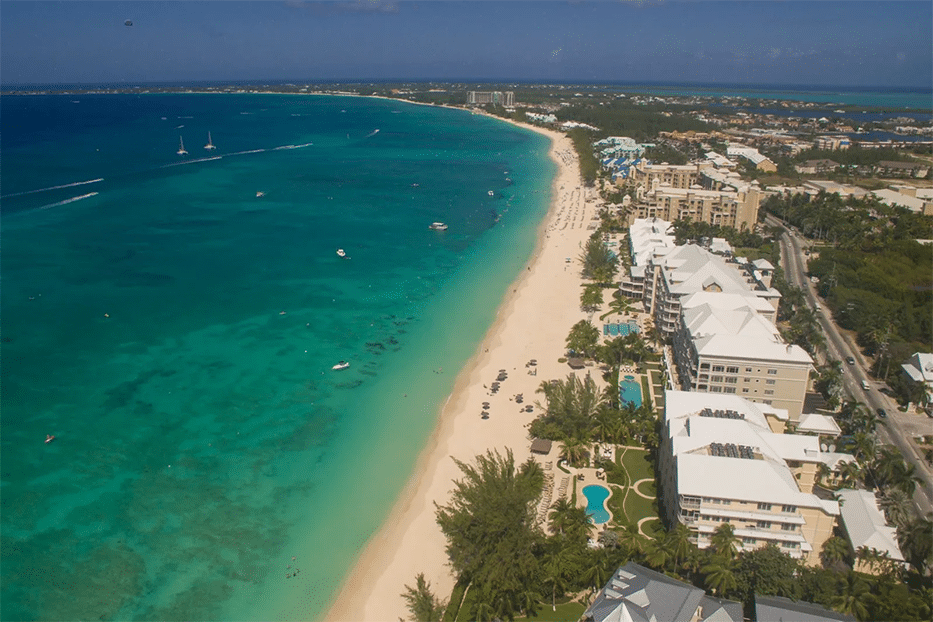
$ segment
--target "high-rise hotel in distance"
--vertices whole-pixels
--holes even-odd
[[[468,91],[467,96],[467,104],[496,104],[508,107],[514,106],[515,102],[514,91],[508,91],[504,92],[500,91]]]

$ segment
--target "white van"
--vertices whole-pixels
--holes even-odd
[[[861,383],[862,388],[867,391],[870,390],[870,386],[868,381],[866,380],[862,380]]]

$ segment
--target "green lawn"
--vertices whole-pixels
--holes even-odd
[[[650,537],[656,538],[660,536],[664,536],[665,532],[663,525],[659,518],[648,522],[646,522],[642,527],[644,532]]]
[[[552,611],[550,603],[542,604],[536,615],[526,619],[534,621],[573,622],[579,620],[586,608],[583,604],[576,602],[570,602],[562,604],[557,604],[556,611]]]
[[[653,466],[648,460],[648,453],[646,450],[627,448],[622,458],[622,462],[626,469],[630,477],[630,481],[633,483],[646,478],[654,479],[654,471]]]

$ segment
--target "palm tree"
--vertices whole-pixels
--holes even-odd
[[[644,549],[645,561],[654,568],[662,571],[666,565],[672,558],[672,552],[666,539],[648,539],[644,545]]]
[[[897,535],[898,543],[905,557],[915,571],[923,575],[927,569],[933,566],[933,519],[933,514],[928,513],[925,517],[917,516],[897,528]]]
[[[636,523],[629,523],[620,531],[618,540],[619,545],[625,549],[629,557],[635,554],[641,554],[645,543],[645,539],[639,531]]]
[[[601,550],[594,555],[590,566],[584,571],[583,576],[584,580],[588,583],[592,582],[594,594],[600,590],[606,580],[608,560],[606,557],[605,550]]]
[[[828,567],[845,560],[850,553],[850,548],[848,542],[843,538],[833,536],[826,540],[823,545],[820,555],[825,567]]]
[[[869,591],[869,585],[859,577],[857,573],[851,571],[847,574],[846,578],[838,583],[837,594],[831,602],[832,606],[841,613],[852,615],[860,619],[864,619],[869,615],[865,603],[865,598]]]
[[[601,321],[607,317],[614,314],[618,315],[622,315],[629,312],[632,308],[632,304],[630,300],[621,296],[614,296],[608,305],[608,312],[600,316]]]
[[[737,582],[732,569],[732,562],[724,558],[717,557],[701,568],[701,572],[705,575],[704,582],[706,587],[712,590],[715,595],[721,596],[737,587]]]
[[[862,469],[856,461],[848,461],[846,462],[841,462],[838,468],[842,487],[855,487],[861,481]]]
[[[589,453],[587,449],[588,445],[579,439],[575,438],[569,438],[563,442],[563,447],[560,456],[573,465],[577,465],[588,457]]]
[[[691,539],[691,530],[685,525],[679,522],[672,530],[668,531],[665,540],[673,558],[673,570],[675,574],[677,573],[678,563],[680,561],[686,560],[689,556],[696,548]]]
[[[556,611],[556,594],[559,592],[563,594],[567,585],[566,575],[572,566],[574,561],[574,556],[570,547],[564,547],[558,549],[552,553],[544,566],[544,583],[551,586],[552,590],[552,611]]]
[[[711,546],[715,555],[730,562],[736,558],[740,540],[735,536],[733,527],[728,523],[722,523],[714,532],[711,537]]]
[[[885,515],[888,522],[896,526],[904,525],[913,517],[912,504],[912,497],[905,491],[899,488],[892,488],[883,492],[879,500],[879,504]]]

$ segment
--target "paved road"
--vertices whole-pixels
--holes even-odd
[[[843,383],[848,394],[874,411],[882,407],[888,414],[887,418],[882,420],[876,430],[880,442],[897,446],[908,461],[914,464],[922,481],[918,486],[914,499],[918,511],[923,515],[933,510],[933,472],[910,441],[908,427],[917,428],[918,416],[899,412],[895,401],[878,391],[884,383],[875,382],[867,373],[860,352],[844,339],[826,309],[822,307],[813,285],[807,277],[803,249],[808,244],[792,230],[786,228],[780,239],[782,261],[787,281],[792,285],[803,290],[806,298],[817,312],[817,317],[826,337],[827,349],[819,358],[843,361]],[[766,222],[772,226],[783,226],[783,222],[769,215]],[[920,429],[930,430],[929,420],[924,417]],[[856,362],[853,366],[844,362],[851,355]],[[867,391],[863,389],[863,380],[871,387]]]

